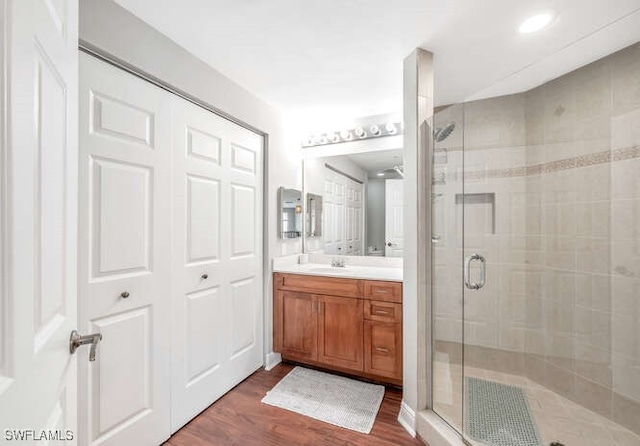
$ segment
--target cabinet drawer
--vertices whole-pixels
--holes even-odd
[[[402,302],[402,284],[397,282],[369,281],[365,281],[364,288],[366,299],[400,303]]]
[[[390,322],[400,323],[402,319],[402,305],[397,303],[387,302],[381,301],[365,300],[364,307],[364,319],[373,321]]]
[[[363,297],[363,284],[361,280],[306,275],[290,274],[276,274],[275,284],[278,289],[285,290],[311,292],[315,294],[338,296],[361,298]]]
[[[372,375],[398,380],[402,379],[402,337],[400,324],[368,321],[365,321],[365,344],[364,348],[365,352],[365,373]]]

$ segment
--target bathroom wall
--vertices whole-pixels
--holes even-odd
[[[487,258],[487,286],[478,292],[465,290],[464,301],[465,364],[522,374],[640,434],[640,230],[640,43],[521,94],[477,101],[438,110],[435,128],[451,121],[464,124],[464,132],[437,144],[434,224],[445,236],[434,252],[440,273],[434,283],[436,335],[440,350],[459,360],[462,328],[462,303],[459,296],[462,225],[461,206],[455,204],[455,194],[460,194],[463,187],[461,169],[464,161],[464,194],[495,194],[494,210],[484,199],[465,205],[465,255],[476,251]],[[458,147],[465,144],[464,160]],[[446,171],[439,178],[438,169]]]
[[[81,0],[80,5],[80,39],[141,70],[164,81],[234,117],[268,134],[265,183],[265,214],[266,238],[265,257],[267,265],[265,295],[265,354],[272,351],[271,307],[271,258],[278,256],[302,252],[302,240],[280,240],[277,233],[277,191],[280,186],[302,190],[302,166],[298,140],[278,111],[199,59],[111,0]]]

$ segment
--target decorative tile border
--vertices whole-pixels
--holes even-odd
[[[498,169],[469,171],[465,172],[464,176],[466,180],[479,180],[497,178],[521,177],[551,173],[578,168],[586,167],[631,159],[640,158],[640,146],[636,147],[603,151],[591,154],[578,156],[529,166]]]

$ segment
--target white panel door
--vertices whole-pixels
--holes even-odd
[[[172,338],[172,432],[176,430],[261,366],[263,362],[262,318],[263,310],[262,273],[262,177],[263,138],[184,100],[175,97],[172,101],[173,145],[173,193],[174,199],[173,264],[174,292],[172,298],[173,329]]]
[[[166,92],[144,81],[85,54],[80,55],[80,161],[79,165],[80,189],[79,311],[82,331],[102,333],[103,337],[96,362],[87,362],[86,353],[80,357],[80,442],[87,445],[157,445],[170,436],[170,294],[171,182],[170,109]]]
[[[347,192],[346,197],[346,208],[345,223],[348,236],[346,242],[347,255],[362,255],[364,247],[363,230],[364,223],[363,216],[363,184],[346,177],[340,176],[345,183]]]
[[[346,254],[347,239],[346,216],[346,178],[330,169],[325,168],[325,195],[323,198],[323,203],[326,209],[324,216],[325,239],[325,253],[330,255],[335,254]]]
[[[0,0],[0,31],[2,35],[0,87],[2,91],[0,145],[0,189],[1,195],[0,221],[1,263],[0,290],[0,432],[2,444],[48,444],[42,440],[42,429],[69,445],[76,444],[77,394],[76,356],[69,353],[69,337],[77,322],[77,244],[77,69],[78,1]]]
[[[402,257],[404,244],[403,227],[403,180],[385,180],[385,256],[390,257]]]

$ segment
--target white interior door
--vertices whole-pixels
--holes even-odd
[[[346,231],[348,235],[346,243],[347,245],[347,255],[354,255],[356,256],[363,255],[364,249],[364,240],[363,236],[364,230],[363,203],[363,184],[341,175],[345,183],[347,192],[346,197]]]
[[[170,355],[171,180],[170,109],[165,92],[140,79],[83,53],[80,57],[80,247],[80,319],[83,332],[102,332],[103,338],[95,363],[80,357],[80,442],[89,445],[157,445],[170,436]]]
[[[76,240],[77,226],[77,57],[78,1],[2,0],[0,4],[0,23],[2,40],[0,77],[8,75],[0,84],[3,91],[0,148],[2,153],[0,190],[2,194],[0,228],[2,264],[0,296],[0,432],[2,444],[49,444],[41,438],[42,430],[61,430],[50,434],[71,444],[76,444],[76,356],[69,353],[69,337],[77,322]],[[23,429],[35,430],[31,435]],[[11,441],[25,437],[27,441]]]
[[[325,195],[323,198],[323,203],[325,207],[324,218],[324,224],[325,232],[324,236],[325,248],[325,253],[330,255],[337,254],[345,254],[346,238],[345,223],[345,185],[342,179],[343,177],[330,169],[325,168]]]
[[[390,257],[403,257],[404,238],[403,233],[403,180],[385,180],[385,256]]]
[[[173,190],[174,201],[173,262],[174,289],[172,307],[173,321],[172,348],[172,432],[176,430],[261,366],[263,349],[262,236],[262,176],[263,138],[176,96],[172,102],[174,171]]]

